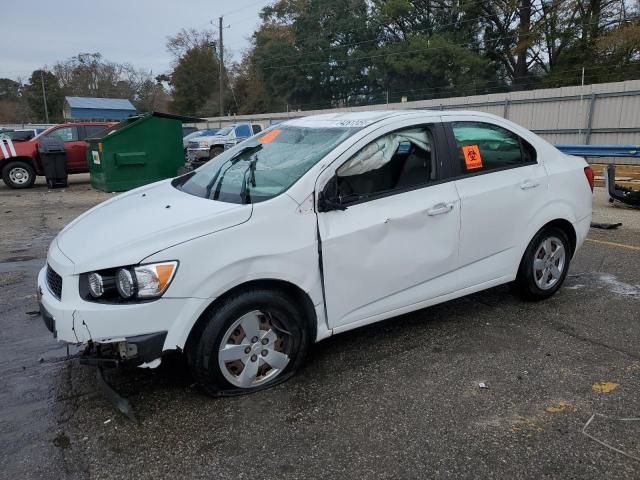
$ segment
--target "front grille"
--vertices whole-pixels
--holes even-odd
[[[53,294],[56,298],[61,299],[62,283],[62,277],[57,273],[47,264],[47,270],[46,274],[47,284],[49,289]]]
[[[199,143],[197,142],[190,141],[188,144],[188,148],[197,148],[199,147]]]

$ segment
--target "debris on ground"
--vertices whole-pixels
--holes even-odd
[[[616,229],[621,226],[622,226],[622,223],[618,222],[619,223],[609,223],[591,222],[590,226],[593,228],[603,229],[607,230]]]
[[[599,382],[592,385],[593,392],[594,391],[600,393],[609,393],[616,389],[620,386],[618,383],[612,382]]]
[[[546,413],[561,413],[571,408],[572,408],[572,406],[569,402],[562,400],[545,408]]]
[[[588,427],[591,424],[595,417],[599,417],[607,419],[614,421],[627,422],[632,422],[639,421],[640,423],[640,418],[619,418],[597,413],[596,413],[591,416],[582,429],[582,433],[586,436],[597,442],[605,447],[623,455],[629,458],[634,459],[640,461],[640,457],[629,453],[615,447],[604,441],[597,438],[591,434],[587,432]]]

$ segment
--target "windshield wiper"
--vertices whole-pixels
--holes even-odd
[[[258,144],[254,145],[248,145],[243,147],[235,154],[229,159],[221,165],[219,169],[214,176],[207,186],[206,191],[205,198],[211,198],[211,191],[216,183],[219,177],[220,177],[220,180],[215,190],[213,199],[215,200],[219,195],[222,182],[227,171],[240,161],[239,156],[244,153],[256,151],[260,150],[262,148],[262,144]],[[222,171],[222,168],[227,162],[231,162],[231,164],[224,172],[221,177],[220,176],[220,172]]]
[[[258,144],[250,145],[243,146],[240,151],[236,152],[231,158],[231,159],[235,159],[236,158],[240,155],[246,153],[252,153],[261,150],[263,147],[263,145],[259,143]]]
[[[249,165],[245,171],[243,175],[243,179],[240,194],[243,204],[247,204],[250,199],[247,184],[247,173],[249,173],[251,186],[254,187],[256,186],[255,175],[255,169],[258,158],[254,156],[254,159],[250,161]]]

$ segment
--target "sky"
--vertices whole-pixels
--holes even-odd
[[[12,14],[0,16],[3,49],[0,55],[0,78],[27,79],[33,70],[67,59],[79,53],[89,53],[100,52],[106,60],[121,63],[131,63],[136,68],[152,71],[154,75],[170,71],[172,58],[165,47],[167,37],[176,34],[181,28],[212,29],[218,34],[218,16],[224,16],[224,37],[225,51],[229,51],[235,60],[239,60],[243,51],[249,47],[251,34],[259,24],[259,11],[274,0],[33,0],[29,0],[14,10]]]

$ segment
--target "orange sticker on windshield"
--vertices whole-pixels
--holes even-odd
[[[282,131],[278,129],[274,129],[262,136],[259,140],[260,143],[263,144],[271,143],[281,132]]]
[[[484,167],[483,166],[481,155],[479,149],[477,145],[471,145],[462,147],[462,149],[465,161],[465,165],[467,170],[471,170],[476,169]]]

